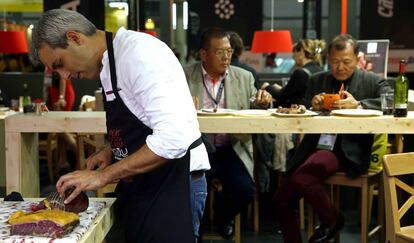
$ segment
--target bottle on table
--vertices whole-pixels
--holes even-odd
[[[23,107],[27,106],[27,105],[31,104],[31,98],[29,94],[27,85],[25,82],[23,85]]]
[[[407,115],[408,97],[409,81],[405,74],[406,70],[406,62],[403,58],[402,60],[400,60],[399,70],[399,74],[395,81],[394,94],[394,116],[397,117],[406,117]]]

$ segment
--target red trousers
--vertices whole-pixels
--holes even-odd
[[[334,205],[330,202],[328,194],[321,184],[325,180],[338,171],[342,170],[343,166],[338,158],[332,151],[320,150],[312,154],[305,162],[284,178],[277,192],[275,193],[274,200],[276,204],[276,210],[278,219],[285,243],[298,243],[302,242],[299,224],[295,213],[299,200],[303,197],[312,207],[315,212],[319,217],[322,223],[329,225],[335,225],[338,213]]]

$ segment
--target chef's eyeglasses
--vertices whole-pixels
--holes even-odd
[[[214,53],[218,58],[222,58],[226,55],[227,57],[231,57],[232,53],[233,55],[234,50],[230,48],[228,49],[218,49],[214,51]]]

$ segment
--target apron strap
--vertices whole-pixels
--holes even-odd
[[[201,136],[196,140],[189,146],[188,150],[190,150],[197,147],[203,143],[202,138]]]
[[[112,92],[113,92],[116,98],[120,99],[119,92],[118,94],[117,79],[116,70],[114,54],[113,43],[113,33],[111,32],[105,32],[108,55],[110,67],[110,72],[112,88]]]

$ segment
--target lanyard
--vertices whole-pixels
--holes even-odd
[[[216,106],[218,106],[220,102],[224,88],[224,84],[225,80],[224,78],[220,84],[219,88],[216,95],[216,98],[213,98],[212,94],[208,91],[204,78],[204,75],[203,77],[203,84],[206,91],[210,99],[214,102]]]

